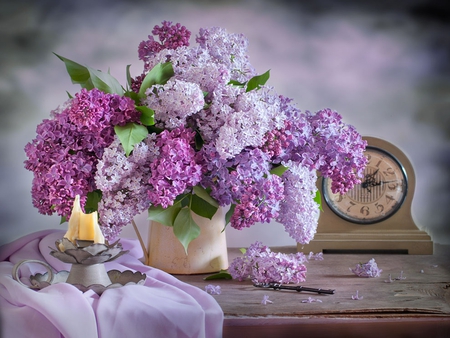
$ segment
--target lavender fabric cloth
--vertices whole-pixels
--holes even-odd
[[[106,269],[141,271],[147,275],[145,285],[133,285],[107,290],[100,296],[91,290],[84,293],[68,283],[53,284],[38,291],[30,289],[20,284],[12,278],[13,265],[25,259],[34,259],[46,262],[56,271],[70,270],[70,266],[49,255],[50,247],[55,248],[55,241],[63,237],[64,231],[44,230],[23,237],[0,248],[0,290],[1,338],[40,337],[50,338],[57,337],[73,338],[156,337],[222,337],[223,312],[214,298],[201,289],[182,282],[173,276],[162,271],[145,265],[138,259],[143,254],[137,240],[121,239],[124,250],[131,251],[112,262],[106,263]],[[25,264],[20,267],[21,279],[25,284],[31,275],[47,272],[41,264]]]

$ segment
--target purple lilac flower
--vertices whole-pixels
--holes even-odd
[[[161,27],[156,25],[152,31],[152,34],[159,37],[160,42],[155,41],[154,37],[149,34],[148,39],[149,40],[143,41],[139,44],[138,51],[139,58],[145,62],[156,53],[164,49],[176,49],[183,46],[189,46],[189,40],[192,33],[183,26],[178,23],[174,25],[169,21],[163,21]]]
[[[202,183],[205,187],[211,188],[211,196],[217,200],[220,205],[224,206],[235,202],[237,205],[230,221],[231,226],[237,229],[241,229],[252,225],[259,222],[269,222],[278,215],[280,201],[283,199],[283,185],[282,180],[277,176],[269,173],[270,168],[267,155],[258,148],[244,151],[231,160],[227,161],[223,160],[216,152],[212,151],[208,152],[211,147],[206,146],[202,152],[203,156],[211,156],[213,157],[205,160],[209,164],[204,166],[204,171]]]
[[[305,148],[303,155],[304,162],[307,159],[313,163],[313,167],[318,170],[325,177],[329,177],[333,180],[331,189],[335,193],[339,192],[343,194],[352,189],[355,184],[360,183],[359,177],[363,177],[362,176],[367,160],[363,153],[367,142],[363,140],[360,134],[356,132],[354,127],[343,123],[341,115],[329,109],[325,109],[313,114],[307,112],[306,118],[312,128],[313,138]]]
[[[306,271],[306,266],[304,265],[306,258],[303,253],[289,254],[277,253],[273,252],[266,246],[259,242],[254,242],[247,250],[243,257],[237,257],[232,261],[228,270],[233,279],[241,281],[245,280],[249,277],[255,283],[269,283],[273,282],[280,283],[299,283],[305,281]]]
[[[152,204],[156,205],[160,205],[165,208],[173,204],[175,198],[186,190],[198,184],[201,180],[202,166],[196,163],[195,159],[196,155],[193,146],[195,133],[185,128],[178,128],[171,131],[166,130],[159,134],[156,140],[156,145],[160,150],[160,155],[150,165],[151,173],[148,181],[152,187],[148,191],[148,196]]]
[[[354,269],[350,270],[355,274],[360,277],[379,277],[382,271],[382,270],[378,268],[377,264],[373,258],[366,263],[358,263]]]
[[[43,214],[51,215],[55,212],[60,215],[69,218],[75,195],[80,194],[82,206],[85,202],[87,193],[96,189],[94,180],[95,170],[98,160],[103,154],[104,149],[114,141],[114,125],[138,121],[141,114],[134,110],[134,103],[131,99],[117,95],[104,93],[97,89],[88,90],[83,89],[61,107],[51,113],[52,119],[47,119],[37,126],[37,137],[25,146],[25,151],[28,158],[25,162],[25,168],[34,173],[32,188],[32,195],[33,205]]]

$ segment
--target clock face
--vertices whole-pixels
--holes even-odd
[[[361,183],[355,186],[344,195],[331,193],[331,179],[325,178],[323,181],[322,191],[326,202],[330,209],[342,218],[353,223],[364,224],[370,224],[380,222],[392,216],[401,206],[406,196],[408,184],[405,170],[401,164],[393,155],[382,149],[370,146],[366,146],[365,156],[368,160]]]

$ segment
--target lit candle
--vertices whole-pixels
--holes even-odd
[[[81,240],[92,241],[95,243],[99,243],[104,244],[105,240],[98,223],[98,213],[94,212],[89,214],[86,214],[82,211],[80,203],[80,196],[76,195],[74,202],[73,207],[69,221],[69,227],[64,237],[68,239],[75,244],[77,239]]]

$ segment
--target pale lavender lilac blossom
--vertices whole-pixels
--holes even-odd
[[[374,258],[373,258],[366,263],[358,263],[355,268],[351,269],[350,270],[356,275],[360,277],[379,277],[383,269],[379,269],[376,262]]]
[[[154,110],[154,117],[157,122],[156,127],[165,128],[170,130],[180,127],[184,127],[186,123],[186,118],[192,115],[203,108],[205,102],[202,91],[198,84],[179,80],[170,80],[164,85],[154,85],[147,90],[147,98],[143,102]]]
[[[109,147],[105,149],[102,159],[98,162],[95,177],[96,187],[102,191],[102,198],[98,205],[99,221],[103,233],[106,239],[110,241],[117,237],[123,227],[130,224],[134,216],[141,213],[150,207],[150,200],[148,197],[148,185],[144,183],[150,179],[150,165],[159,155],[159,148],[155,145],[156,134],[149,134],[145,140],[135,145],[132,153],[127,157],[123,148],[117,136],[114,141]]]
[[[315,171],[311,171],[307,168],[298,163],[292,162],[284,163],[289,169],[284,173],[282,177],[284,185],[284,200],[281,202],[279,215],[276,219],[279,223],[283,224],[287,233],[299,243],[304,244],[309,243],[313,238],[316,232],[319,215],[320,211],[319,206],[313,199],[317,190],[316,183],[317,177]]]
[[[304,282],[306,278],[306,266],[304,265],[306,258],[303,253],[287,254],[273,252],[266,246],[260,242],[256,242],[250,246],[242,257],[235,258],[231,263],[228,270],[233,279],[241,281],[245,280],[249,278],[255,283],[269,283],[273,282],[286,284],[287,283],[297,283]]]

